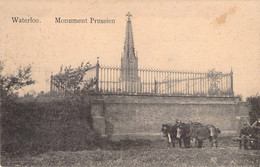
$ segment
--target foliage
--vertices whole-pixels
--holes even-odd
[[[257,95],[248,97],[246,100],[249,104],[250,108],[249,117],[250,115],[250,124],[252,124],[256,121],[257,121],[258,118],[260,118],[260,97],[257,93]]]
[[[56,87],[60,87],[65,91],[65,95],[76,93],[79,93],[80,89],[82,91],[89,92],[93,86],[94,86],[95,82],[94,80],[88,81],[84,81],[83,78],[87,71],[89,70],[90,66],[89,62],[84,64],[84,62],[82,62],[81,65],[76,68],[73,68],[70,66],[63,68],[63,66],[60,67],[60,72],[54,76],[52,76],[53,83]]]
[[[31,66],[29,65],[23,68],[21,67],[19,67],[16,74],[14,76],[13,74],[5,76],[1,74],[3,70],[4,66],[4,64],[1,60],[0,63],[0,79],[1,95],[3,100],[7,99],[12,99],[12,97],[16,96],[14,92],[16,90],[22,89],[21,88],[35,83],[35,82],[31,77]]]
[[[84,92],[90,93],[94,83],[90,83],[86,84],[85,89],[81,90],[76,89],[82,82],[83,73],[88,69],[88,62],[86,65],[82,65],[76,69],[66,68],[59,73],[60,82],[66,83],[66,85],[74,91],[68,91],[67,96],[58,92],[45,93],[41,91],[37,96],[35,91],[29,92],[22,97],[12,98],[15,94],[13,90],[17,90],[27,85],[33,84],[34,82],[31,77],[31,67],[19,68],[17,75],[3,76],[1,74],[1,84],[2,92],[5,92],[5,100],[3,100],[1,111],[1,155],[8,157],[40,153],[51,150],[64,151],[74,151],[92,148],[97,135],[93,129],[93,121],[91,115],[91,107],[89,99],[85,96]],[[3,70],[3,64],[0,65],[0,70]]]
[[[91,111],[91,106],[86,103],[72,103],[69,99],[54,98],[50,101],[38,101],[37,98],[33,101],[14,102],[10,105],[6,103],[2,107],[3,110],[1,120],[1,124],[2,128],[1,135],[2,136],[1,143],[2,150],[1,154],[7,156],[13,156],[40,153],[53,150],[54,151],[73,151],[87,149],[93,146],[93,142],[96,137],[96,135],[93,130],[93,123],[90,111]]]
[[[239,101],[242,101],[243,100],[243,96],[240,94],[236,95],[237,98],[238,96]]]

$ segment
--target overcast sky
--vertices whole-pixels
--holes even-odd
[[[219,71],[228,72],[233,68],[234,76],[234,88],[235,94],[242,94],[243,98],[260,92],[260,1],[204,1],[200,0],[194,1],[171,1],[167,0],[153,1],[111,1],[107,2],[97,1],[39,1],[35,2],[22,0],[9,2],[1,0],[0,11],[1,16],[0,23],[0,54],[5,63],[5,69],[4,74],[14,73],[18,66],[31,64],[33,68],[33,78],[37,81],[35,85],[27,87],[23,92],[30,90],[41,91],[49,91],[49,85],[51,72],[58,73],[60,65],[67,65],[78,66],[83,61],[95,64],[98,56],[102,65],[120,66],[120,59],[124,43],[126,23],[126,13],[131,11],[135,46],[139,59],[139,67],[143,67],[159,69],[176,69],[194,71],[206,71],[214,68]],[[115,19],[115,24],[63,24],[55,23],[55,17],[81,19],[90,18]],[[38,24],[28,23],[13,23],[11,17],[30,18],[37,18],[42,22]]]

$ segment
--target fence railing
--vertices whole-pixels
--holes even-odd
[[[95,87],[96,91],[100,93],[121,94],[129,94],[162,95],[176,96],[177,95],[185,95],[198,96],[202,95],[209,96],[234,96],[233,87],[233,72],[227,73],[218,72],[214,70],[211,70],[207,72],[191,72],[183,71],[165,70],[143,69],[134,70],[130,69],[125,69],[117,67],[100,66],[98,63],[97,65],[92,67],[87,71],[86,71],[83,79],[87,81],[93,79],[97,81]],[[64,91],[65,86],[54,84],[55,80],[52,79],[54,78],[52,75],[51,84],[51,90],[58,91]]]
[[[143,94],[166,95],[211,95],[226,96],[224,95],[233,96],[233,75],[232,71],[229,73],[224,73],[213,70],[206,72],[190,72],[180,71],[162,70],[142,69],[134,70],[128,69],[124,69],[117,67],[112,67],[100,66],[98,76],[98,86],[100,92],[115,93],[128,93]]]

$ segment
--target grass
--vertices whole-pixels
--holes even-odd
[[[194,148],[176,148],[168,147],[166,140],[149,141],[147,140],[126,140],[118,142],[107,142],[99,148],[94,150],[87,150],[72,152],[64,152],[60,151],[56,152],[49,152],[35,156],[29,156],[21,158],[9,159],[2,159],[2,166],[69,166],[96,166],[100,167],[109,166],[114,167],[121,166],[127,167],[138,166],[142,167],[175,166],[259,166],[260,155],[258,150],[239,150],[238,145],[229,138],[221,138],[219,142],[220,147],[218,149],[209,147],[209,143],[205,141],[204,148],[200,149]]]

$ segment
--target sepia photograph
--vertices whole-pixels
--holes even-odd
[[[0,111],[1,126],[0,131],[1,151],[0,166],[11,167],[15,166],[56,167],[78,166],[91,167],[126,167],[207,166],[260,166],[260,10],[260,1],[256,0],[142,0],[110,0],[106,1],[96,0],[35,0],[0,0]]]

